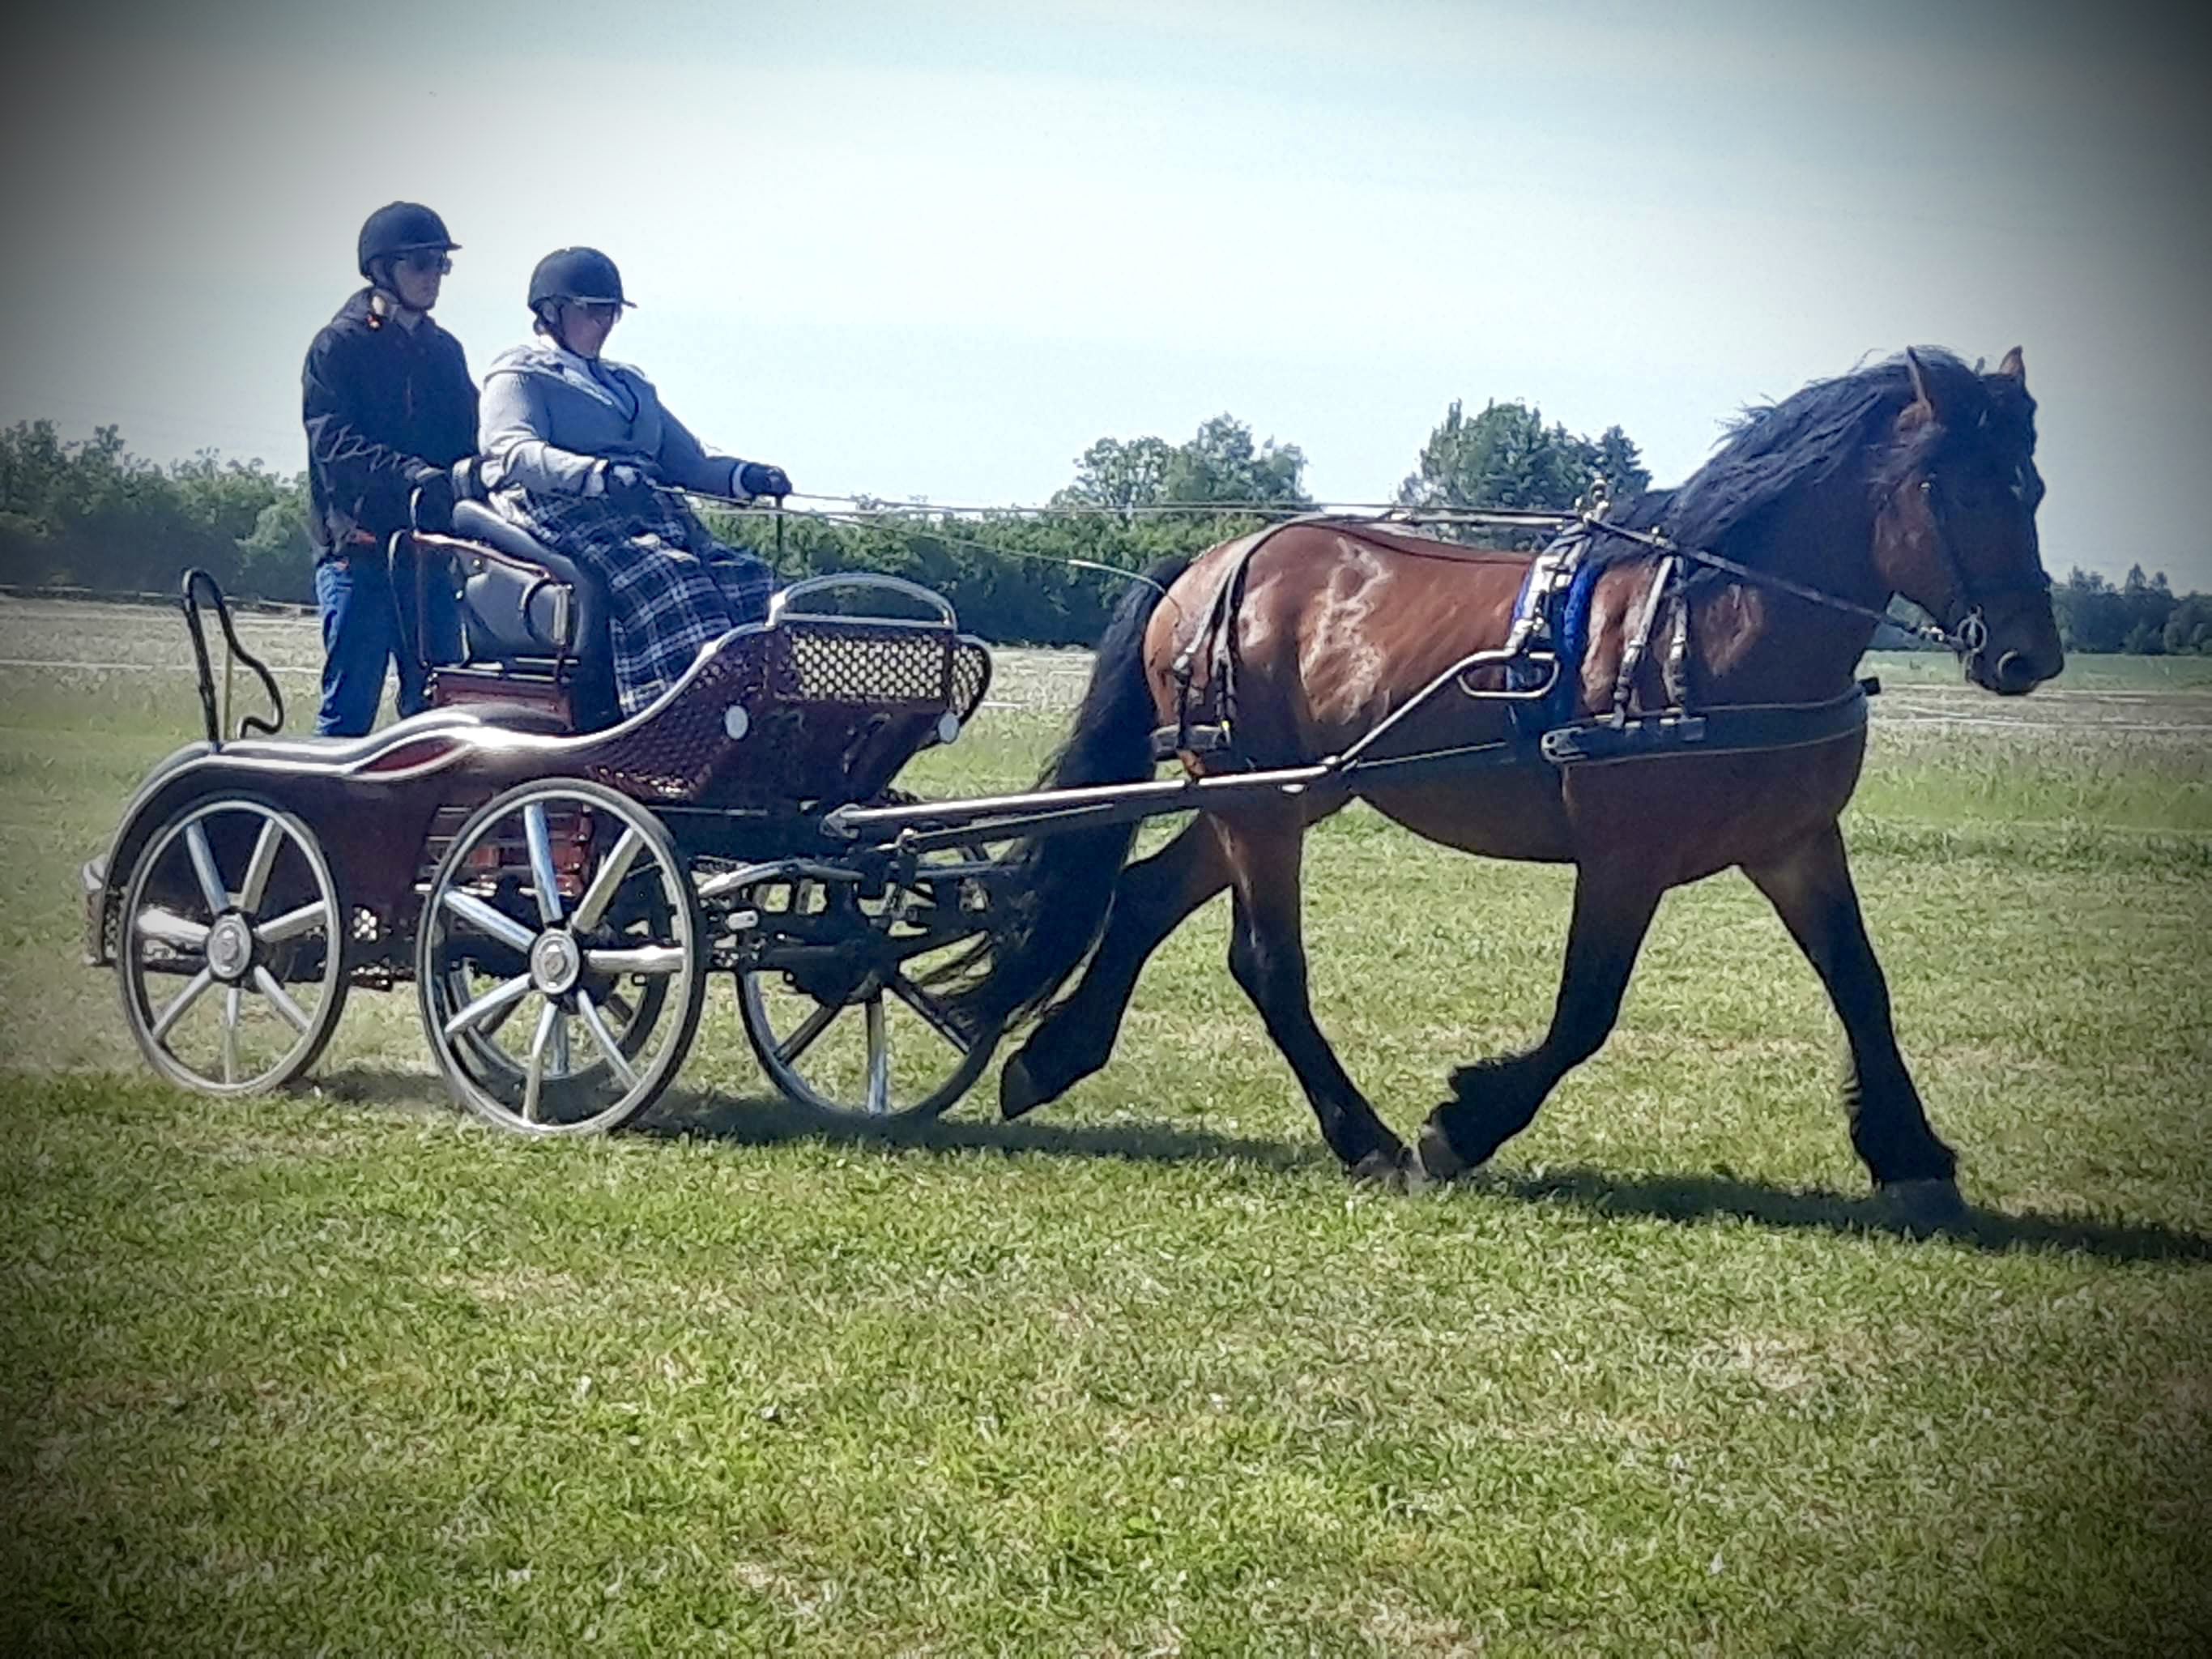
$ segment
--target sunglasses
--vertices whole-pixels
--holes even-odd
[[[452,260],[446,251],[431,248],[410,251],[399,256],[398,264],[404,268],[416,274],[449,274],[453,269]]]

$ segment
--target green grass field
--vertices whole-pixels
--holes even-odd
[[[1001,1128],[979,1097],[927,1133],[830,1132],[767,1100],[721,986],[682,1085],[644,1131],[593,1144],[521,1145],[456,1115],[428,1071],[409,996],[357,995],[313,1092],[221,1106],[154,1085],[137,1065],[108,976],[79,968],[75,876],[145,767],[193,726],[186,681],[111,666],[139,640],[127,619],[86,670],[0,668],[0,1651],[793,1652],[824,1654],[2182,1653],[2212,1647],[2212,680],[2194,664],[2078,663],[2046,694],[2005,706],[1893,659],[1851,837],[1906,1048],[1977,1214],[1960,1235],[1917,1242],[1881,1229],[1840,1123],[1840,1038],[1814,980],[1746,882],[1725,877],[1668,901],[1613,1039],[1488,1172],[1455,1189],[1400,1198],[1347,1186],[1223,962],[1225,911],[1203,912],[1152,967],[1113,1066],[1033,1121]],[[1443,854],[1356,810],[1312,836],[1309,931],[1316,1006],[1350,1067],[1401,1131],[1419,1123],[1451,1066],[1534,1036],[1553,994],[1569,878]],[[1056,720],[1010,707],[921,769],[933,793],[1025,783]],[[50,614],[0,607],[0,656],[57,661]],[[1070,676],[1046,661],[1008,678],[1009,702],[1048,707]]]

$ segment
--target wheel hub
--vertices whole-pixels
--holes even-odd
[[[583,966],[582,953],[572,934],[556,928],[540,934],[532,946],[528,960],[534,988],[548,996],[561,996],[574,988],[580,976]]]
[[[218,981],[227,985],[243,980],[253,964],[253,940],[250,925],[240,916],[232,913],[218,918],[210,927],[204,949],[209,969]]]

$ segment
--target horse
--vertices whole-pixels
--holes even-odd
[[[1000,855],[1018,868],[1016,902],[993,937],[990,964],[949,994],[962,1018],[1027,1035],[1000,1074],[1000,1108],[1011,1119],[1052,1099],[1106,1064],[1142,964],[1182,920],[1225,887],[1235,911],[1228,965],[1302,1085],[1325,1141],[1354,1178],[1422,1185],[1476,1169],[1532,1120],[1552,1088],[1607,1038],[1658,902],[1669,890],[1739,867],[1766,897],[1826,986],[1849,1042],[1849,1136],[1877,1188],[1893,1206],[1938,1223],[1962,1213],[1954,1151],[1935,1133],[1897,1042],[1886,981],[1863,921],[1838,819],[1861,773],[1864,719],[1820,740],[1738,753],[1674,752],[1576,767],[1525,765],[1306,791],[1198,814],[1158,852],[1132,864],[1129,823],[1030,836]],[[2064,659],[2037,542],[2033,405],[2017,347],[1990,374],[1940,349],[1911,350],[1746,412],[1707,463],[1676,489],[1643,495],[1618,514],[1588,598],[1586,643],[1570,695],[1586,717],[1612,704],[1626,654],[1636,707],[1668,703],[1661,663],[1633,655],[1668,550],[1680,550],[1695,575],[1674,591],[1696,710],[1826,703],[1848,695],[1883,607],[1901,593],[1940,622],[1973,684],[2015,696],[2059,673]],[[1356,520],[1291,523],[1153,568],[1113,612],[1073,727],[1041,780],[1052,787],[1133,781],[1154,775],[1153,732],[1187,718],[1197,637],[1235,560],[1246,559],[1241,599],[1219,619],[1235,668],[1235,753],[1182,751],[1190,776],[1335,756],[1471,652],[1503,644],[1531,555],[1444,547]],[[1302,837],[1356,795],[1413,833],[1471,854],[1575,866],[1571,923],[1549,1030],[1534,1047],[1459,1066],[1410,1151],[1381,1120],[1339,1060],[1310,1008],[1301,921]],[[1401,751],[1504,739],[1516,717],[1501,701],[1431,697],[1390,733]]]

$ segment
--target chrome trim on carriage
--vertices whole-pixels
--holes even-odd
[[[941,621],[936,624],[920,623],[912,618],[867,617],[872,624],[892,623],[957,630],[957,618],[951,604],[941,595],[905,578],[857,571],[830,573],[800,580],[771,595],[767,625],[773,626],[779,623],[795,600],[819,592],[854,588],[873,588],[894,592],[935,609]],[[829,622],[861,620],[842,617],[835,613],[801,611],[801,615]]]

